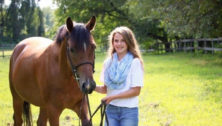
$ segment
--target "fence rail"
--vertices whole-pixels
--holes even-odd
[[[178,52],[182,51],[186,52],[190,51],[191,52],[201,51],[205,53],[212,53],[212,54],[216,52],[222,52],[222,38],[214,38],[212,39],[208,38],[204,38],[202,39],[190,39],[180,40],[172,42],[167,43],[168,44],[170,48],[168,49],[165,48],[165,45],[166,43],[161,43],[159,42],[155,43],[154,48],[159,52],[157,53],[172,52]]]
[[[15,46],[15,44],[0,44],[0,57],[6,57],[11,56],[11,53],[13,49]]]
[[[140,50],[143,52],[158,52],[160,55],[160,53],[171,52],[182,52],[180,51],[188,52],[192,52],[201,51],[204,53],[210,53],[214,54],[216,52],[222,52],[222,38],[204,38],[200,39],[188,39],[180,40],[172,42],[167,43],[168,44],[170,48],[168,49],[166,49],[165,45],[166,43],[162,43],[158,42],[153,45],[153,48],[152,48],[148,50]],[[11,52],[12,50],[15,46],[15,44],[0,44],[0,57],[6,57],[11,55]]]

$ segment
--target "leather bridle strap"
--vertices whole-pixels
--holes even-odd
[[[77,71],[78,67],[82,66],[83,65],[88,64],[92,65],[93,69],[93,72],[95,72],[94,67],[94,63],[88,62],[84,62],[79,64],[75,66],[74,64],[73,66],[73,63],[71,59],[70,52],[69,54],[69,49],[67,46],[67,53],[66,51],[67,55],[72,71],[73,75],[77,81],[79,85],[79,76]],[[95,57],[94,58],[95,60]]]

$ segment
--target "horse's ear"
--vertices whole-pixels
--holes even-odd
[[[93,30],[94,27],[96,22],[96,17],[94,16],[93,15],[91,19],[90,19],[86,25],[86,27],[89,31]]]
[[[71,18],[72,17],[68,17],[66,21],[66,26],[70,33],[73,29],[73,22]]]

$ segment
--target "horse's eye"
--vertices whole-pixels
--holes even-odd
[[[73,54],[74,53],[74,49],[72,48],[70,48],[70,50]]]
[[[96,46],[95,47],[94,45],[90,47],[94,50],[96,49]]]

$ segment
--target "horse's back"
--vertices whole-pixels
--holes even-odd
[[[38,68],[40,60],[40,58],[51,44],[52,44],[52,40],[40,37],[32,37],[24,40],[17,44],[14,50],[10,60],[10,83],[11,87],[15,89],[18,92],[15,92],[24,98],[28,98],[23,100],[29,100],[29,97],[34,97],[36,98],[32,101],[37,103],[39,100],[40,102],[40,97],[37,97],[36,94],[40,94],[39,89],[38,91],[39,88],[36,76],[36,71],[40,68]],[[36,89],[34,90],[31,89]],[[36,95],[34,96],[31,95]]]
[[[14,50],[13,56],[14,55],[18,54],[16,53],[20,54],[22,50],[24,52],[22,53],[27,53],[31,54],[36,53],[40,53],[46,49],[53,41],[49,39],[41,37],[33,37],[25,39],[24,40],[17,44]],[[21,51],[18,51],[19,50]],[[16,52],[17,51],[19,52]]]
[[[13,51],[13,53],[11,57],[11,61],[10,61],[12,66],[10,67],[15,67],[15,65],[24,65],[19,62],[23,62],[30,63],[35,62],[35,61],[48,47],[53,41],[49,39],[41,37],[32,37],[30,38],[24,39],[24,40],[17,44]],[[28,67],[30,66],[25,66]]]

